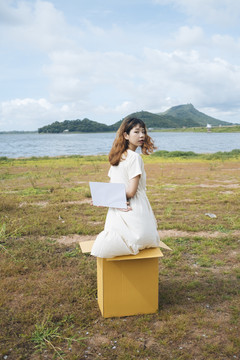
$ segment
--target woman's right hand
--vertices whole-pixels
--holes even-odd
[[[127,208],[126,209],[122,208],[118,208],[118,210],[125,212],[132,211],[132,209],[130,205],[130,202],[128,201],[125,203],[127,204]]]

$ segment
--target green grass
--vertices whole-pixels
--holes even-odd
[[[156,151],[152,156],[156,157],[171,158],[182,158],[186,159],[193,158],[203,159],[210,160],[220,160],[225,161],[223,160],[234,158],[238,159],[240,156],[240,149],[235,149],[229,152],[218,152],[211,154],[203,154],[195,153],[191,151],[168,151],[164,150]]]
[[[240,125],[234,125],[232,126],[213,126],[211,129],[211,133],[227,133],[240,132]],[[206,127],[189,127],[187,128],[180,128],[155,130],[155,131],[168,132],[205,132],[207,133],[208,131]]]
[[[159,154],[144,158],[147,175],[147,193],[157,219],[159,229],[174,231],[164,240],[174,251],[164,251],[164,256],[159,262],[159,306],[157,314],[107,319],[101,317],[97,302],[96,261],[92,256],[82,254],[78,244],[61,245],[57,240],[62,236],[98,234],[104,227],[106,209],[93,207],[87,202],[90,196],[88,181],[108,181],[107,172],[109,167],[106,157],[78,157],[15,159],[0,159],[0,265],[1,271],[0,294],[0,358],[10,359],[68,359],[72,360],[87,359],[153,359],[170,360],[235,359],[240,357],[239,329],[240,319],[239,297],[240,293],[239,210],[239,171],[240,161],[236,152],[227,155],[197,156],[175,153],[173,157]],[[213,212],[217,217],[212,219],[204,214]],[[210,236],[216,232],[216,237]]]

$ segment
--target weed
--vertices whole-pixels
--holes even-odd
[[[66,257],[79,257],[81,253],[81,250],[79,245],[77,246],[72,250],[68,251],[63,255]]]
[[[35,331],[32,333],[31,340],[35,345],[35,349],[39,352],[41,352],[48,347],[52,350],[54,351],[55,355],[62,359],[65,354],[61,348],[53,343],[57,340],[62,340],[67,341],[68,347],[70,347],[71,346],[73,342],[80,342],[84,340],[86,338],[75,338],[74,336],[70,337],[66,337],[62,336],[60,329],[60,326],[55,326],[48,317],[45,321],[44,319],[40,324],[36,324],[35,327]]]
[[[57,350],[52,344],[52,340],[53,340],[60,336],[59,330],[59,326],[55,327],[51,324],[49,320],[45,320],[40,324],[36,324],[35,326],[35,330],[32,335],[31,340],[33,342],[36,344],[35,347],[37,350],[41,351],[49,345],[59,354]]]
[[[34,189],[38,186],[36,186],[36,181],[38,177],[38,176],[35,175],[35,176],[31,174],[28,174],[28,179]]]

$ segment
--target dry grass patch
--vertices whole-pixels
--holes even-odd
[[[1,192],[0,213],[0,261],[1,265],[0,300],[0,357],[8,360],[23,359],[47,359],[60,358],[73,360],[86,359],[118,359],[205,360],[240,359],[239,325],[240,321],[240,309],[239,305],[240,285],[239,189],[239,160],[228,160],[170,159],[149,157],[145,159],[148,179],[148,195],[156,215],[162,239],[172,248],[172,252],[165,252],[159,263],[159,313],[124,318],[102,319],[97,304],[96,265],[94,257],[82,254],[78,244],[80,240],[93,239],[103,228],[107,209],[90,207],[88,181],[107,181],[108,164],[105,157],[70,157],[66,158],[1,161],[0,167],[0,188]],[[215,213],[217,218],[210,218],[204,213]]]

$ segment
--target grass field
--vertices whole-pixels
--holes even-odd
[[[162,239],[173,251],[164,251],[164,256],[159,262],[159,308],[156,314],[107,319],[101,318],[96,299],[96,260],[89,255],[83,255],[76,240],[96,236],[103,228],[107,209],[93,207],[89,205],[90,196],[88,181],[107,181],[108,162],[105,156],[16,159],[0,158],[0,260],[1,264],[0,301],[0,351],[1,359],[108,359],[144,359],[205,360],[240,359],[240,219],[239,215],[240,175],[240,151],[234,152],[208,156],[185,153],[160,153],[144,158],[148,186],[147,193],[155,214]],[[215,214],[213,218],[205,214]]]

